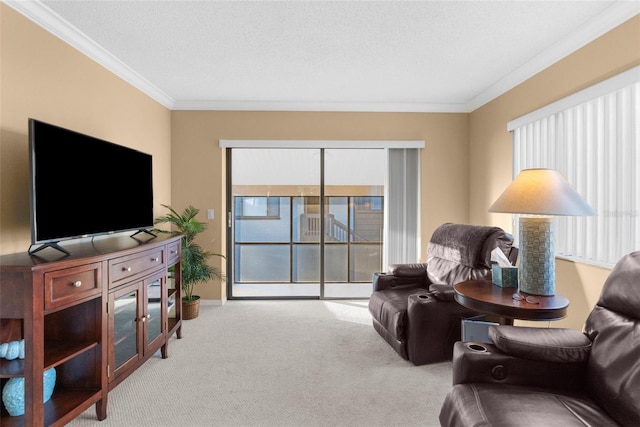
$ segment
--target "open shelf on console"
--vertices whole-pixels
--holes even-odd
[[[0,378],[24,377],[24,360],[22,359],[8,360],[4,359],[0,359]]]
[[[101,392],[99,388],[93,389],[85,389],[81,390],[73,389],[56,388],[50,400],[44,404],[44,421],[46,426],[62,426],[70,421],[75,417],[69,417],[70,414],[79,410],[86,410],[101,399]],[[25,416],[10,416],[3,408],[0,414],[0,424],[4,427],[27,427],[26,424]]]
[[[88,342],[74,343],[71,344],[58,342],[53,343],[49,342],[44,343],[46,347],[45,354],[45,370],[59,365],[83,353],[94,349],[99,343],[95,341],[86,341]]]

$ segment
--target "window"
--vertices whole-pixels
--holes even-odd
[[[235,217],[242,219],[279,219],[280,215],[280,201],[278,197],[257,197],[244,196],[235,198]]]
[[[513,131],[514,177],[523,169],[539,167],[550,168],[560,171],[597,213],[596,217],[557,217],[556,230],[556,252],[558,256],[611,267],[624,255],[640,248],[640,198],[638,194],[640,190],[640,149],[638,145],[640,141],[640,66],[629,71],[510,123],[508,129]]]

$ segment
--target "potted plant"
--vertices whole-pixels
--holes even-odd
[[[186,320],[196,318],[199,312],[200,296],[193,293],[195,285],[212,280],[224,280],[225,276],[219,269],[206,263],[211,256],[218,256],[224,258],[224,255],[216,254],[206,250],[196,242],[196,237],[206,229],[206,224],[196,219],[199,210],[190,205],[180,214],[170,206],[161,205],[169,210],[169,214],[156,218],[155,225],[168,223],[173,226],[173,231],[155,230],[162,233],[182,234],[181,277],[181,288],[183,292],[182,301],[182,318]]]

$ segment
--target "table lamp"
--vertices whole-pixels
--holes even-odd
[[[534,295],[550,296],[555,294],[555,276],[554,223],[552,216],[558,215],[569,216],[591,216],[596,214],[568,182],[564,176],[556,170],[546,169],[526,169],[521,172],[491,206],[489,212],[524,214],[519,221],[520,266],[519,283],[519,291]]]

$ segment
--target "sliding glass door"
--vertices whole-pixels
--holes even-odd
[[[324,297],[331,298],[369,297],[371,293],[372,273],[382,271],[382,257],[384,198],[384,185],[386,165],[386,151],[381,149],[325,149],[324,153],[325,239],[323,248],[324,252]]]
[[[230,216],[232,251],[231,297],[320,297],[320,282],[318,274],[320,270],[319,239],[313,239],[314,229],[302,230],[301,217],[306,214],[319,214],[320,184],[320,149],[233,149],[231,153],[231,209]]]
[[[383,232],[385,149],[273,149],[235,148],[230,150],[229,163],[231,171],[228,202],[231,208],[229,213],[230,297],[253,297],[276,298],[290,297],[335,298],[369,297],[371,290],[371,275],[382,268],[382,240]]]

